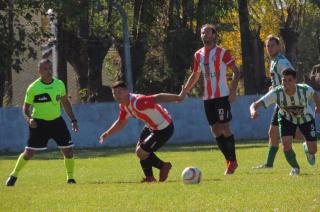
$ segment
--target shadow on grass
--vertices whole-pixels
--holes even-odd
[[[135,154],[135,147],[129,147],[107,148],[90,148],[76,149],[74,150],[76,159],[78,158],[82,159],[102,157],[110,157],[123,154],[128,154],[130,153]],[[189,152],[206,151],[219,150],[218,146],[214,144],[206,143],[190,143],[192,144],[174,145],[169,145],[171,144],[166,145],[159,150],[161,152]],[[53,160],[62,159],[63,157],[59,150],[49,150],[45,151],[38,151],[32,160]],[[246,144],[240,143],[242,144],[237,144],[237,149],[265,148],[267,143],[261,144],[263,143],[252,143]],[[0,153],[0,160],[17,160],[19,153]]]
[[[155,184],[172,183],[182,183],[182,181],[180,180],[169,180],[165,182],[157,182],[147,183],[143,183],[139,181],[95,181],[87,183],[89,184],[96,184],[98,185],[103,184],[101,185],[105,184],[107,185],[108,184],[151,184],[151,185]],[[200,181],[202,182],[216,182],[221,181],[223,180],[219,178],[216,178],[212,179],[204,179]]]

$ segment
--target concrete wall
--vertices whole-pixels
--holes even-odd
[[[117,117],[118,111],[118,105],[115,103],[101,103],[97,104],[74,105],[73,107],[79,123],[80,131],[77,133],[72,133],[72,137],[76,147],[98,147],[105,146],[112,147],[134,145],[139,135],[140,131],[143,127],[143,123],[135,119],[131,118],[123,131],[111,137],[102,145],[98,144],[98,139],[101,133],[114,122]],[[209,142],[213,140],[204,112],[202,99],[188,99],[180,104],[163,104],[171,114],[173,118],[175,126],[175,131],[174,136],[168,141],[172,144],[177,144],[195,142]],[[234,104],[232,104],[232,110],[233,118],[231,126],[236,138],[240,140],[247,139],[266,139],[269,125],[273,109],[273,105],[266,109],[260,109],[260,117],[254,121],[249,118],[249,105],[259,96],[239,96]],[[15,152],[23,150],[28,136],[28,128],[22,116],[21,108],[0,108],[0,152],[8,151]],[[54,141],[49,141],[49,147],[55,147]],[[68,118],[65,119],[68,125],[71,125]],[[319,127],[320,121],[317,116],[317,124]]]

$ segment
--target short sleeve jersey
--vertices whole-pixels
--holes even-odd
[[[31,117],[33,118],[46,120],[48,121],[53,120],[61,116],[61,112],[60,99],[61,97],[66,95],[66,91],[64,83],[60,79],[53,78],[53,81],[49,84],[44,83],[39,78],[30,85],[27,90],[24,102],[33,106]]]
[[[286,94],[282,85],[281,85],[270,91],[258,101],[262,102],[265,108],[271,104],[276,103],[279,107],[279,114],[289,121],[295,124],[302,124],[310,121],[315,118],[315,113],[309,104],[309,100],[312,99],[314,92],[313,88],[305,84],[296,84],[296,91],[294,95],[290,96]]]
[[[287,68],[290,68],[294,70],[293,66],[292,65],[288,59],[282,54],[278,54],[275,58],[271,60],[270,68],[270,72],[272,84],[273,87],[275,87],[279,85],[281,85],[281,78],[282,76],[281,71]]]
[[[205,100],[223,97],[229,95],[229,89],[227,81],[227,68],[232,66],[235,61],[230,52],[227,50],[219,46],[214,47],[210,49],[201,48],[197,51],[194,56],[194,65],[193,72],[200,73],[201,71],[203,78],[204,85],[203,88],[203,100]]]
[[[161,130],[167,127],[172,121],[170,115],[166,109],[160,105],[155,102],[154,96],[148,96],[136,94],[131,94],[130,92],[129,97],[129,105],[119,104],[120,109],[118,119],[120,120],[124,120],[130,117],[133,117],[141,120],[145,123],[148,128],[155,130]]]

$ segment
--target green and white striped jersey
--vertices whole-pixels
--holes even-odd
[[[275,58],[271,60],[270,69],[270,74],[273,88],[279,85],[281,85],[281,78],[282,76],[281,71],[287,68],[290,68],[294,70],[293,66],[292,65],[288,59],[282,54],[279,53]]]
[[[278,86],[270,91],[260,99],[257,101],[263,103],[264,107],[266,107],[274,103],[278,105],[279,109],[279,113],[287,120],[295,124],[302,124],[310,121],[315,118],[315,113],[309,104],[309,100],[313,98],[314,92],[315,92],[313,88],[305,84],[296,84],[296,91],[294,95],[290,96],[285,93],[283,85]]]

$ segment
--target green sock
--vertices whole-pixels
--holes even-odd
[[[68,158],[64,157],[64,162],[67,172],[67,179],[74,179],[74,158]]]
[[[279,148],[280,147],[274,147],[276,146],[269,145],[267,156],[266,163],[267,166],[272,167],[273,167],[273,162],[274,164],[275,157]]]
[[[286,159],[293,169],[294,168],[300,168],[296,159],[296,155],[294,151],[293,150],[293,149],[288,150],[290,151],[286,151],[284,152]]]
[[[17,161],[14,169],[11,173],[10,175],[16,177],[17,177],[22,168],[23,168],[28,161],[27,159],[26,161],[23,157],[23,153],[21,153]]]

